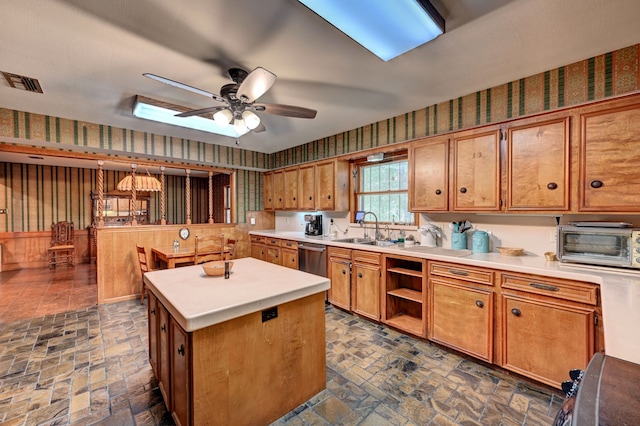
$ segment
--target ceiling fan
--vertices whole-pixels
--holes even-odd
[[[276,75],[260,66],[249,73],[245,70],[240,68],[232,68],[228,69],[228,75],[234,83],[224,85],[220,90],[220,95],[214,94],[198,88],[150,73],[143,74],[144,76],[166,84],[209,97],[224,105],[220,105],[188,111],[175,115],[179,117],[202,116],[213,119],[221,126],[233,125],[236,132],[239,136],[247,133],[252,130],[259,132],[266,130],[256,112],[288,117],[313,119],[318,114],[316,110],[291,105],[263,103],[255,103],[255,101],[272,87],[276,80]]]

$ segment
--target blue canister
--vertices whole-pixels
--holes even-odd
[[[489,253],[489,237],[487,232],[483,231],[475,231],[472,238],[472,242],[473,247],[472,249],[474,253]]]
[[[467,241],[466,234],[464,233],[452,232],[451,237],[451,248],[454,249],[466,249],[467,247]]]

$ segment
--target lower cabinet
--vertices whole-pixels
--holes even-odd
[[[422,337],[427,337],[427,302],[426,298],[427,270],[426,266],[427,261],[423,259],[400,256],[384,255],[385,272],[384,277],[385,283],[384,288],[382,321],[403,331]]]
[[[172,399],[172,417],[177,425],[190,425],[190,402],[191,398],[190,391],[190,346],[187,340],[189,336],[172,317],[170,321],[171,351],[171,367]]]
[[[351,250],[337,247],[329,247],[328,253],[329,259],[329,277],[331,281],[331,286],[328,295],[329,302],[345,310],[351,310]]]
[[[430,262],[429,287],[429,339],[488,362],[493,362],[494,294],[493,288],[494,280],[492,271],[460,265]]]
[[[598,286],[593,284],[526,275],[505,274],[501,277],[503,293],[501,297],[502,361],[500,366],[557,388],[567,379],[568,370],[575,368],[585,369],[596,350],[596,333],[600,314],[597,305]]]
[[[267,247],[265,243],[266,239],[265,237],[252,235],[251,238],[251,257],[266,261],[267,259]]]
[[[169,329],[169,314],[166,308],[158,301],[157,304],[157,311],[159,311],[157,328],[158,328],[158,374],[157,378],[159,383],[159,388],[165,401],[168,410],[172,410],[172,392],[170,372],[170,352]]]
[[[381,268],[380,264],[381,254],[365,251],[353,250],[352,257],[352,310],[361,315],[377,321],[380,320],[380,290]]]

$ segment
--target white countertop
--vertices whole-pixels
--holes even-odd
[[[640,271],[566,264],[555,261],[547,261],[543,256],[525,255],[516,257],[504,256],[497,253],[475,254],[467,250],[461,251],[439,248],[431,249],[418,246],[407,246],[402,248],[397,246],[383,247],[337,242],[327,237],[305,237],[304,232],[279,232],[268,230],[266,231],[253,231],[249,234],[313,243],[392,254],[399,254],[428,259],[516,272],[595,283],[600,285],[602,303],[605,350],[607,355],[640,364],[640,289]]]
[[[219,276],[207,276],[200,265],[161,270],[145,273],[144,281],[185,331],[190,332],[232,319],[328,290],[330,282],[327,278],[280,266],[252,258],[235,259],[229,279]]]

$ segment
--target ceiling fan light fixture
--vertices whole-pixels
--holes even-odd
[[[221,126],[225,126],[229,125],[229,124],[233,118],[233,115],[231,111],[227,109],[223,109],[213,114],[213,118],[216,123]]]
[[[260,123],[260,119],[256,114],[249,110],[245,110],[242,114],[242,118],[247,127],[252,130],[256,128],[257,128]]]
[[[233,127],[236,132],[238,135],[242,135],[248,132],[248,128],[244,120],[242,119],[234,119]]]

